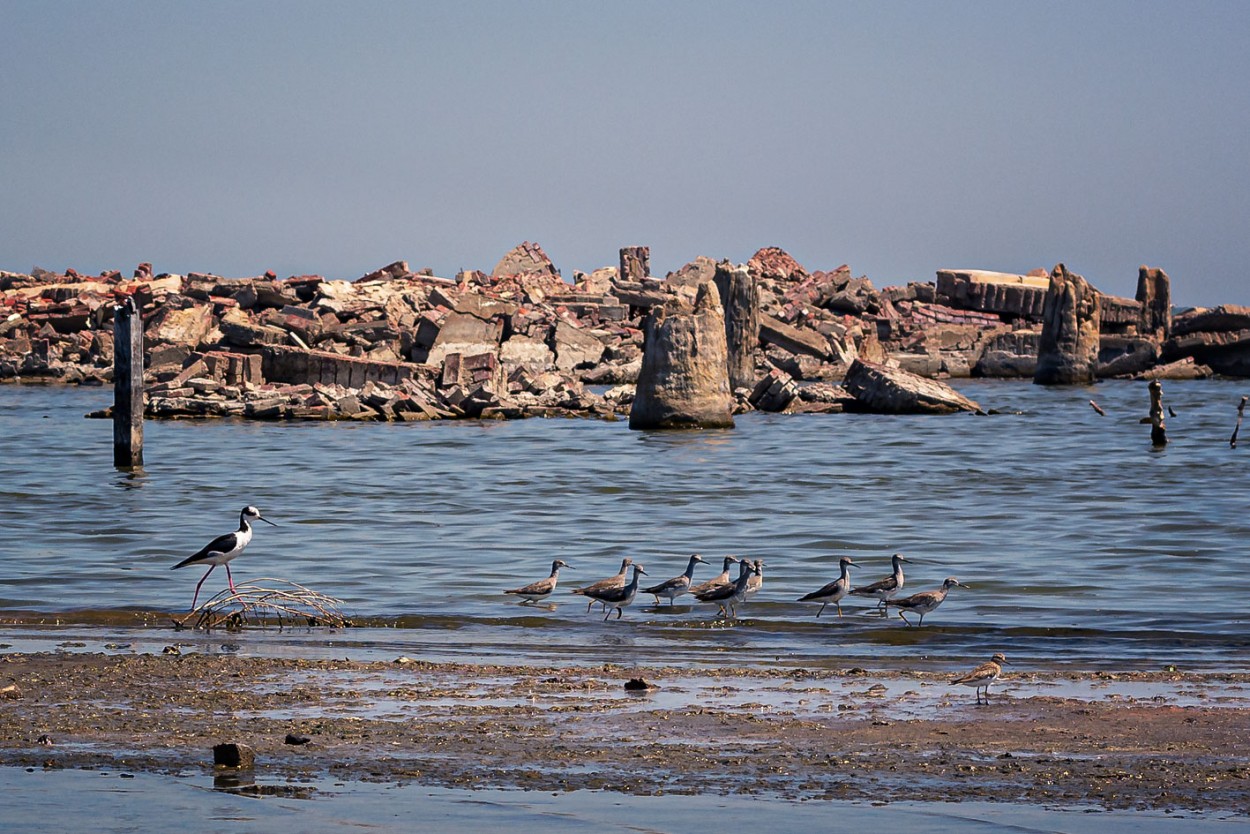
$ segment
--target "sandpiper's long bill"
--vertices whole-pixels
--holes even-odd
[[[191,610],[195,610],[199,592],[204,582],[216,566],[225,565],[230,589],[232,593],[237,593],[232,578],[229,562],[240,554],[249,544],[253,535],[253,529],[250,524],[250,520],[258,520],[274,526],[278,526],[264,517],[256,507],[249,505],[241,510],[238,530],[217,537],[196,553],[170,568],[175,570],[183,567],[197,565],[208,565],[209,569],[197,584],[193,598]]]
[[[970,672],[951,681],[951,685],[961,685],[973,687],[976,692],[976,705],[989,704],[988,692],[989,686],[1002,676],[1002,665],[1010,663],[1002,653],[995,653],[990,660],[982,664]],[[984,692],[984,701],[981,700],[982,692]]]
[[[505,591],[503,593],[520,596],[524,598],[521,604],[532,603],[549,598],[554,592],[557,585],[560,568],[572,568],[562,560],[558,559],[553,561],[550,575],[547,577],[519,588]]]

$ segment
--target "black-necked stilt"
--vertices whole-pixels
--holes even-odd
[[[525,602],[536,602],[550,597],[555,590],[558,582],[558,576],[560,568],[570,568],[568,564],[558,559],[552,562],[551,572],[549,576],[520,588],[504,591],[505,594],[511,594],[524,597]]]
[[[839,560],[840,570],[840,575],[838,579],[828,583],[818,590],[807,594],[798,600],[805,602],[820,602],[822,606],[815,617],[819,618],[828,604],[836,604],[838,612],[838,617],[842,617],[840,602],[850,591],[850,568],[856,565],[850,557],[844,556]]]
[[[697,563],[705,562],[699,554],[694,554],[690,557],[684,573],[659,584],[642,590],[654,596],[657,606],[662,595],[670,600],[670,606],[674,604],[675,598],[690,591],[693,572]]]
[[[947,577],[940,589],[918,593],[902,599],[885,599],[885,605],[899,608],[899,617],[909,625],[913,625],[904,615],[905,610],[920,614],[918,625],[922,625],[924,616],[939,607],[945,599],[950,589],[955,586],[969,588],[954,577]]]
[[[952,680],[950,685],[963,685],[975,688],[978,706],[982,703],[981,694],[984,690],[985,698],[984,703],[988,704],[988,687],[1002,675],[1002,665],[1009,663],[1002,653],[995,653],[990,660],[967,674]]]
[[[850,594],[854,595],[874,597],[878,600],[878,608],[882,610],[882,615],[885,616],[885,601],[894,597],[904,586],[905,580],[901,562],[911,561],[900,554],[895,554],[891,557],[892,565],[892,574],[872,584],[851,589]]]
[[[171,568],[176,569],[193,565],[208,565],[209,568],[196,587],[192,607],[194,612],[201,586],[217,565],[225,565],[230,589],[235,592],[228,562],[239,555],[250,542],[254,533],[248,519],[254,519],[262,521],[273,526],[277,525],[263,518],[258,508],[248,505],[240,511],[239,530],[219,536],[199,551]]]
[[[598,600],[598,595],[609,590],[625,587],[625,578],[629,567],[632,563],[632,559],[627,557],[623,559],[619,573],[614,576],[593,583],[582,588],[571,589],[571,593],[589,597],[587,612],[589,612],[594,602]]]
[[[728,585],[732,584],[729,577],[731,565],[740,561],[736,556],[729,555],[724,557],[722,573],[717,576],[698,585],[692,586],[688,591],[693,595],[697,596],[708,591],[713,588],[720,585]]]
[[[619,587],[609,587],[597,590],[592,586],[583,590],[584,594],[601,603],[605,606],[606,613],[604,620],[608,620],[614,608],[617,612],[619,620],[622,615],[622,609],[633,602],[638,589],[640,575],[647,575],[642,565],[633,564],[633,573],[629,583]]]

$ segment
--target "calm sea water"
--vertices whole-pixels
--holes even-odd
[[[354,653],[615,662],[864,664],[962,663],[1001,649],[1018,664],[1132,668],[1250,668],[1250,571],[1247,566],[1250,425],[1242,449],[1227,444],[1245,381],[1165,382],[1171,444],[1161,453],[1150,448],[1145,383],[1109,382],[1090,388],[1042,388],[1025,383],[961,381],[956,386],[999,416],[744,415],[732,431],[638,434],[621,422],[546,420],[381,425],[215,422],[148,422],[143,473],[122,473],[111,466],[111,423],[82,416],[111,402],[110,389],[0,386],[0,612],[45,611],[63,634],[126,636],[127,611],[186,610],[202,570],[169,568],[216,535],[234,529],[241,506],[252,502],[280,527],[260,525],[251,547],[232,564],[237,581],[279,576],[331,594],[368,627],[343,631],[253,632],[231,638],[232,651]],[[574,566],[561,577],[565,589],[614,574],[623,555],[645,564],[655,582],[679,573],[693,551],[710,560],[695,579],[711,577],[726,552],[765,559],[766,584],[734,627],[714,626],[708,606],[655,609],[640,598],[621,620],[607,623],[562,589],[555,610],[519,605],[500,591],[545,576],[554,557]],[[842,620],[794,600],[836,577],[838,556],[853,556],[861,583],[886,575],[893,551],[910,556],[909,590],[935,588],[950,574],[964,582],[921,629],[869,615],[870,603],[847,602]],[[2,629],[6,642],[34,639],[45,632],[27,626]],[[136,629],[131,639],[173,642],[172,630]],[[220,568],[204,585],[210,595],[226,585]],[[1101,418],[1087,404],[1092,397],[1109,413]]]

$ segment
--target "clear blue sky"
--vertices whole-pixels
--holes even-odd
[[[488,269],[516,242],[538,240],[565,274],[616,263],[619,246],[649,244],[657,275],[702,255],[744,261],[760,246],[781,245],[811,270],[846,264],[881,286],[931,278],[938,267],[969,267],[1021,272],[1063,261],[1107,292],[1132,296],[1141,262],[1169,271],[1177,304],[1250,303],[1250,3],[1238,2],[597,2],[157,2],[0,0],[0,269],[124,269],[149,259],[159,271],[253,275],[268,269],[350,279],[398,258],[449,276],[462,267]]]

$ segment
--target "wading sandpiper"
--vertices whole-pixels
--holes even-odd
[[[571,593],[589,597],[587,612],[589,612],[597,598],[597,594],[613,588],[624,587],[626,574],[633,560],[629,558],[624,558],[618,575],[598,581],[586,587],[571,589]]]
[[[654,595],[656,605],[659,605],[661,596],[668,598],[672,607],[676,597],[683,595],[690,590],[693,572],[696,565],[704,561],[699,554],[692,554],[689,558],[687,566],[684,573],[651,587],[642,589],[643,593]]]
[[[520,604],[532,603],[546,599],[552,595],[556,588],[558,581],[558,575],[561,568],[570,568],[568,564],[558,559],[553,561],[550,576],[517,589],[503,591],[504,593],[521,596],[525,600]]]
[[[747,585],[757,568],[750,562],[746,560],[740,560],[741,573],[735,582],[716,585],[697,594],[695,598],[704,603],[717,604],[720,609],[718,613],[723,617],[727,616],[736,619],[736,605],[742,601],[745,595]]]
[[[918,593],[902,599],[889,599],[885,601],[887,606],[891,605],[899,608],[899,617],[909,625],[913,625],[904,615],[905,610],[919,614],[920,619],[918,625],[922,625],[924,616],[939,607],[944,601],[950,589],[955,586],[969,588],[954,577],[947,577],[940,589]]]
[[[647,575],[642,565],[632,564],[633,572],[630,582],[624,586],[607,588],[600,591],[594,591],[590,588],[585,589],[585,594],[602,603],[607,611],[604,621],[609,619],[614,608],[620,620],[622,614],[622,609],[632,603],[637,593],[640,576]]]
[[[818,590],[807,594],[798,600],[805,602],[818,602],[822,604],[816,616],[819,618],[828,604],[836,604],[839,617],[843,617],[839,602],[850,592],[850,568],[856,565],[850,557],[844,556],[839,560],[840,570],[840,575],[838,579],[828,583]]]
[[[878,601],[878,608],[881,612],[882,616],[886,615],[885,601],[894,597],[903,589],[905,581],[901,562],[911,561],[901,554],[895,554],[891,557],[892,565],[892,574],[878,581],[868,585],[854,588],[849,591],[851,595],[875,597]]]
[[[732,583],[729,577],[731,565],[740,561],[736,556],[729,555],[724,557],[723,564],[723,570],[719,575],[698,585],[693,586],[688,590],[693,595],[697,595],[706,592],[719,585],[728,585]]]
[[[754,570],[746,585],[742,598],[742,601],[758,593],[762,588],[764,577],[763,569],[766,563],[761,559],[756,559],[751,563]]]

